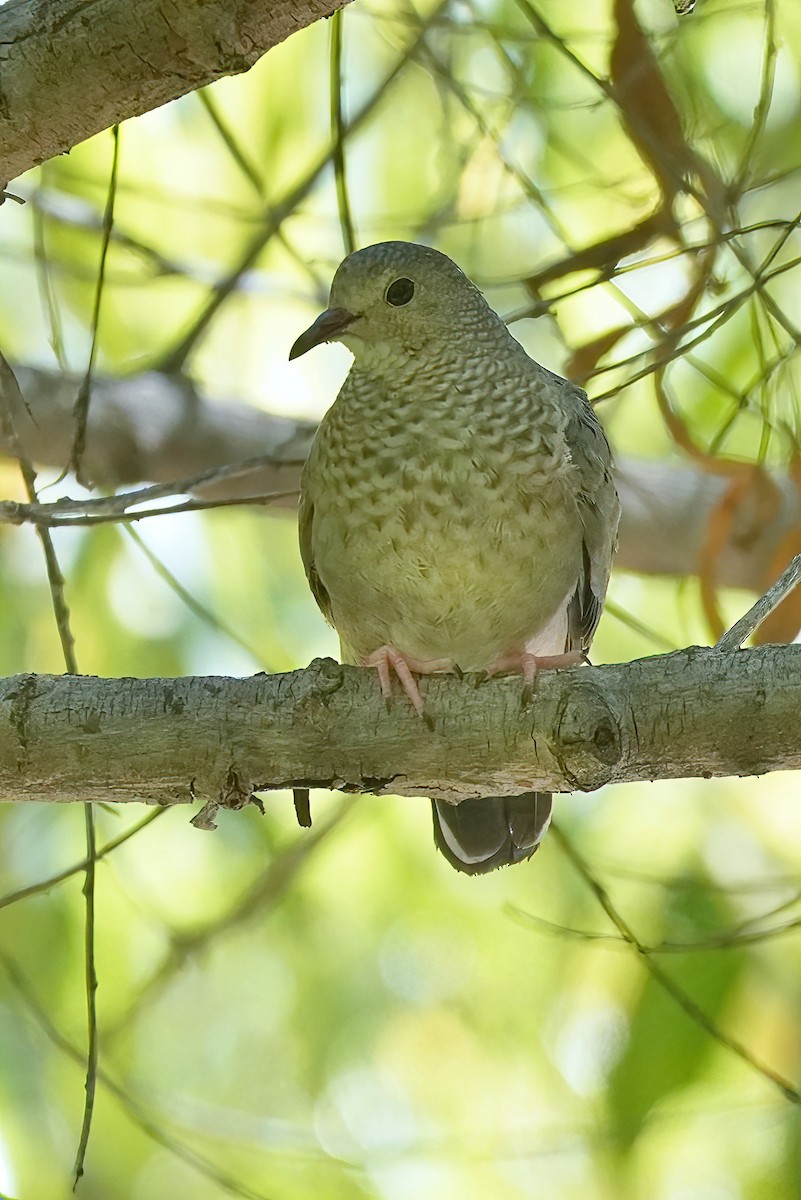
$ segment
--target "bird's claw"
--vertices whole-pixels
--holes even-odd
[[[564,668],[580,665],[586,661],[585,653],[578,651],[570,651],[556,655],[536,655],[526,651],[505,655],[495,660],[488,668],[488,675],[522,673],[525,684],[532,684],[539,670]]]
[[[388,644],[379,648],[361,660],[361,665],[376,669],[378,674],[382,694],[389,708],[392,696],[391,676],[394,671],[405,693],[418,715],[425,720],[430,729],[433,724],[425,713],[425,705],[415,675],[433,673],[453,670],[453,663],[447,659],[420,659],[403,653],[393,646]]]
[[[531,704],[534,692],[534,683],[539,670],[557,669],[580,665],[587,661],[586,654],[580,651],[571,651],[556,655],[536,655],[526,651],[503,656],[490,665],[487,671],[488,676],[520,672],[523,677],[523,688],[521,694],[521,707],[526,708]]]

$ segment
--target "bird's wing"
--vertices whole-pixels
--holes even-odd
[[[565,435],[577,475],[577,502],[583,529],[582,564],[577,587],[568,607],[568,649],[588,650],[600,618],[609,579],[612,557],[616,548],[620,506],[613,478],[611,451],[603,430],[583,392],[571,386],[568,401],[568,419]]]
[[[321,611],[328,622],[333,624],[331,603],[329,595],[321,581],[314,563],[313,542],[314,505],[302,489],[299,505],[299,512],[298,516],[299,530],[300,551],[306,574],[312,593]]]

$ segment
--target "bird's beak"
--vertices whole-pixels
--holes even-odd
[[[334,340],[341,335],[350,324],[357,319],[356,315],[346,310],[337,308],[324,310],[306,331],[300,335],[291,348],[289,355],[290,362],[323,342]]]

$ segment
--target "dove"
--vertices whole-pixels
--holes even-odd
[[[390,698],[395,678],[418,713],[425,714],[419,676],[437,672],[520,673],[529,684],[538,670],[584,662],[602,611],[620,519],[609,445],[583,391],[533,361],[455,262],[431,247],[393,240],[350,253],[334,274],[328,307],[292,345],[290,360],[327,341],[341,341],[355,357],[350,373],[318,428],[301,479],[299,514],[300,552],[315,601],[339,635],[343,661],[377,670],[383,696]],[[433,801],[435,844],[455,869],[473,875],[528,859],[537,849],[550,820],[551,797],[528,791],[520,796],[468,798],[457,804]]]

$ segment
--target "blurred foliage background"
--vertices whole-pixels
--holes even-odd
[[[532,863],[485,878],[458,877],[434,852],[426,803],[313,793],[314,829],[298,830],[287,794],[264,796],[266,810],[224,814],[214,835],[191,828],[188,811],[97,811],[95,930],[100,1065],[94,1121],[79,1196],[118,1200],[242,1197],[410,1200],[552,1197],[569,1200],[782,1200],[801,1193],[801,1109],[770,1075],[801,1080],[801,809],[795,777],[632,785],[557,802],[557,827]],[[794,0],[700,0],[693,15],[676,18],[670,0],[584,4],[548,0],[359,0],[339,17],[298,32],[250,71],[93,139],[13,185],[28,203],[0,209],[0,347],[11,361],[83,373],[93,352],[99,374],[180,369],[210,393],[291,417],[317,417],[334,396],[350,359],[334,345],[289,366],[289,345],[324,304],[332,272],[348,248],[391,237],[429,241],[458,259],[537,360],[582,382],[596,400],[618,455],[687,462],[725,474],[794,472],[799,441],[801,10]],[[290,670],[337,648],[306,589],[290,516],[233,508],[55,534],[81,672],[118,676]],[[0,808],[0,1193],[26,1200],[68,1196],[82,1116],[86,1059],[84,812],[32,804]],[[676,579],[616,573],[593,658],[621,660],[708,639],[751,598]],[[32,528],[0,526],[0,673],[64,670],[41,550]],[[80,489],[53,469],[39,478],[43,500]],[[16,464],[0,464],[3,495],[24,497]]]

